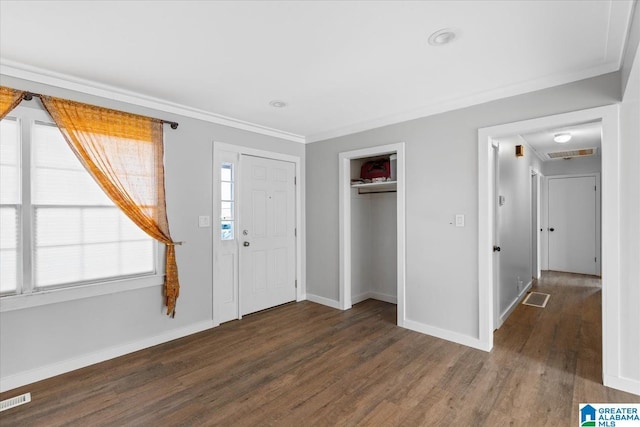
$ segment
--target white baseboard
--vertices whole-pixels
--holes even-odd
[[[404,319],[404,327],[408,329],[423,333],[432,336],[456,343],[488,352],[491,350],[491,346],[487,343],[483,342],[477,338],[455,332],[442,329],[411,320],[407,319]]]
[[[499,319],[499,324],[496,329],[498,329],[511,314],[525,297],[527,293],[531,288],[533,280],[531,280],[523,289],[506,310],[502,314]]]
[[[160,344],[212,328],[214,325],[212,321],[203,321],[178,329],[168,331],[164,333],[137,341],[109,348],[99,351],[48,365],[42,367],[19,373],[0,378],[0,392],[6,391],[88,366]]]
[[[358,295],[352,296],[351,301],[352,305],[356,304],[371,298],[370,294],[369,292],[365,292],[363,293]]]
[[[397,304],[397,297],[390,295],[377,292],[372,291],[368,292],[365,292],[361,294],[352,297],[351,299],[352,305],[364,301],[368,299],[374,299],[394,304]]]
[[[637,395],[640,395],[640,381],[627,378],[620,377],[616,377],[609,375],[604,375],[603,382],[605,386],[613,388],[630,393]]]
[[[393,304],[397,304],[397,297],[395,296],[382,293],[378,292],[369,292],[370,298],[374,299]]]
[[[340,303],[340,302],[335,300],[308,293],[307,292],[306,299],[312,302],[324,305],[333,308],[337,309],[342,310]]]

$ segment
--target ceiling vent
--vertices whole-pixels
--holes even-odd
[[[554,159],[563,158],[563,159],[579,157],[592,156],[596,154],[597,150],[596,148],[590,148],[584,149],[571,150],[555,152],[546,153],[550,159]]]

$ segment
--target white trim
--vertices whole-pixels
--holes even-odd
[[[159,274],[141,277],[135,277],[131,278],[91,284],[71,286],[62,288],[47,290],[42,290],[29,294],[13,295],[0,298],[0,313],[57,303],[129,291],[145,288],[164,285],[164,274]]]
[[[342,310],[340,302],[335,300],[320,296],[313,294],[307,293],[306,295],[306,299],[311,302],[327,306],[335,309]]]
[[[531,167],[532,173],[535,173],[536,191],[536,210],[535,219],[536,223],[535,225],[536,255],[535,253],[536,261],[536,270],[532,272],[533,278],[538,280],[541,276],[541,234],[540,230],[542,227],[542,222],[541,213],[542,215],[541,204],[542,199],[541,195],[543,180],[544,176],[537,170]]]
[[[392,295],[371,291],[373,292],[366,292],[356,296],[352,296],[352,304],[356,304],[360,302],[364,301],[368,299],[373,299],[393,304],[397,304],[397,297]]]
[[[457,99],[448,99],[432,100],[430,104],[407,112],[374,119],[328,131],[305,136],[307,143],[317,142],[365,131],[381,127],[456,110],[488,102],[557,86],[617,71],[619,67],[618,61],[612,61],[586,70],[582,70],[574,73],[546,77],[532,81],[483,92]]]
[[[7,376],[0,379],[0,392],[4,392],[19,387],[49,378],[111,359],[164,343],[212,328],[214,326],[211,321],[202,321],[185,327],[164,332],[154,336],[125,344],[112,347],[73,358],[43,366],[32,370]]]
[[[405,328],[425,334],[459,344],[485,351],[490,351],[490,348],[485,343],[474,337],[428,325],[412,320],[406,319],[404,325]]]
[[[382,293],[378,292],[370,292],[370,298],[373,299],[394,304],[397,304],[398,298],[395,296]]]
[[[601,218],[602,252],[602,336],[603,378],[620,378],[620,319],[619,315],[620,289],[620,227],[619,222],[620,210],[619,141],[619,105],[609,105],[590,109],[478,129],[478,188],[479,192],[478,209],[479,230],[478,243],[478,263],[479,285],[478,289],[480,338],[484,345],[490,349],[493,345],[492,302],[494,292],[491,253],[493,230],[493,204],[490,198],[491,171],[489,170],[492,141],[497,138],[516,134],[532,132],[573,123],[601,120],[602,124]]]
[[[255,133],[279,138],[300,143],[306,143],[304,136],[281,130],[218,114],[134,92],[65,74],[55,72],[9,60],[3,58],[0,67],[0,74],[92,95],[179,115]]]
[[[500,327],[522,301],[526,297],[527,293],[531,288],[533,281],[531,280],[523,289],[519,295],[514,300],[508,308],[500,315],[499,319],[499,323],[496,329]]]
[[[605,375],[603,381],[605,386],[613,388],[637,395],[640,395],[640,381],[632,379],[621,377],[616,377]]]
[[[301,301],[307,299],[306,288],[306,265],[304,261],[306,254],[306,235],[303,224],[305,201],[305,192],[303,191],[305,183],[302,171],[302,159],[297,156],[236,145],[214,141],[213,146],[214,166],[221,150],[236,153],[239,161],[242,155],[247,155],[290,162],[295,164],[296,183],[295,188],[296,208],[296,279],[298,285],[296,291],[296,301]],[[214,299],[217,294],[215,287],[216,269],[216,263],[214,263],[213,272],[212,292]],[[220,188],[219,173],[213,173],[213,189]],[[219,204],[214,196],[213,201],[214,218],[219,210]],[[213,301],[214,306],[213,321],[219,323],[215,308],[215,301]],[[237,287],[238,302],[241,298],[238,280]],[[213,227],[219,226],[219,220],[211,222]],[[236,198],[236,208],[241,209],[238,198]],[[242,186],[241,182],[236,178],[236,185]],[[236,176],[239,176],[240,166],[236,170]],[[217,235],[214,231],[212,239],[216,239]],[[238,308],[238,318],[242,317]],[[239,217],[236,213],[236,224]],[[213,247],[217,248],[215,242]]]
[[[351,191],[350,174],[351,160],[361,158],[396,153],[397,157],[396,171],[397,177],[397,301],[397,326],[403,326],[406,319],[405,304],[406,269],[406,250],[405,245],[406,239],[405,198],[405,142],[390,144],[339,153],[339,249],[340,271],[339,300],[341,309],[346,310],[352,307],[351,284]]]
[[[365,292],[358,295],[352,296],[351,301],[352,305],[354,305],[364,301],[371,298],[370,294],[369,292]]]

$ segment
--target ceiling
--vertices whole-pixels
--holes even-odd
[[[119,94],[119,99],[138,99],[140,104],[303,142],[316,141],[616,71],[620,67],[634,1],[630,0],[566,1],[324,1],[82,1],[0,1],[0,73],[45,82],[67,82]],[[429,46],[428,35],[445,27],[453,30],[457,38],[445,46]],[[288,104],[284,109],[269,106],[271,100],[282,100]]]
[[[602,122],[592,122],[565,126],[558,128],[520,135],[531,147],[542,161],[554,161],[575,156],[565,155],[550,159],[548,154],[552,153],[578,151],[592,148],[595,156],[600,156],[602,126]],[[565,143],[558,143],[554,141],[554,136],[560,133],[567,133],[571,134],[571,139]]]

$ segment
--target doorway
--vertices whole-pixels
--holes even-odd
[[[396,232],[396,289],[397,311],[397,324],[403,327],[405,319],[404,300],[405,278],[405,164],[404,143],[397,143],[340,153],[339,158],[339,203],[340,225],[339,235],[340,243],[340,283],[339,308],[343,310],[351,309],[352,303],[352,261],[353,257],[352,232],[352,187],[351,180],[352,160],[396,154],[396,180],[393,184],[396,190],[396,220],[395,224]]]
[[[213,247],[212,286],[212,314],[214,326],[230,320],[239,319],[244,315],[291,301],[305,300],[305,277],[303,265],[304,231],[302,224],[304,201],[301,157],[217,142],[213,142],[213,174],[212,186],[214,219],[211,223]]]
[[[620,307],[618,302],[620,273],[618,264],[620,236],[617,222],[619,217],[620,180],[617,171],[619,156],[618,107],[613,105],[479,129],[479,167],[478,171],[479,193],[479,256],[479,321],[480,325],[479,338],[487,351],[493,347],[493,299],[494,295],[493,280],[492,240],[494,223],[492,202],[494,195],[491,187],[492,181],[492,144],[494,140],[505,135],[519,134],[560,127],[570,123],[585,123],[591,121],[600,121],[602,128],[602,148],[601,152],[602,164],[602,252],[608,256],[602,260],[602,299],[603,321],[602,325],[603,379],[605,386],[610,380],[619,377],[617,360],[619,356],[619,326],[615,320]]]
[[[492,146],[493,154],[493,187],[495,195],[493,199],[494,236],[492,252],[494,275],[494,329],[498,329],[516,308],[532,286],[535,275],[534,269],[537,262],[534,231],[537,227],[537,171],[540,167],[540,161],[536,153],[521,134],[499,138]]]

